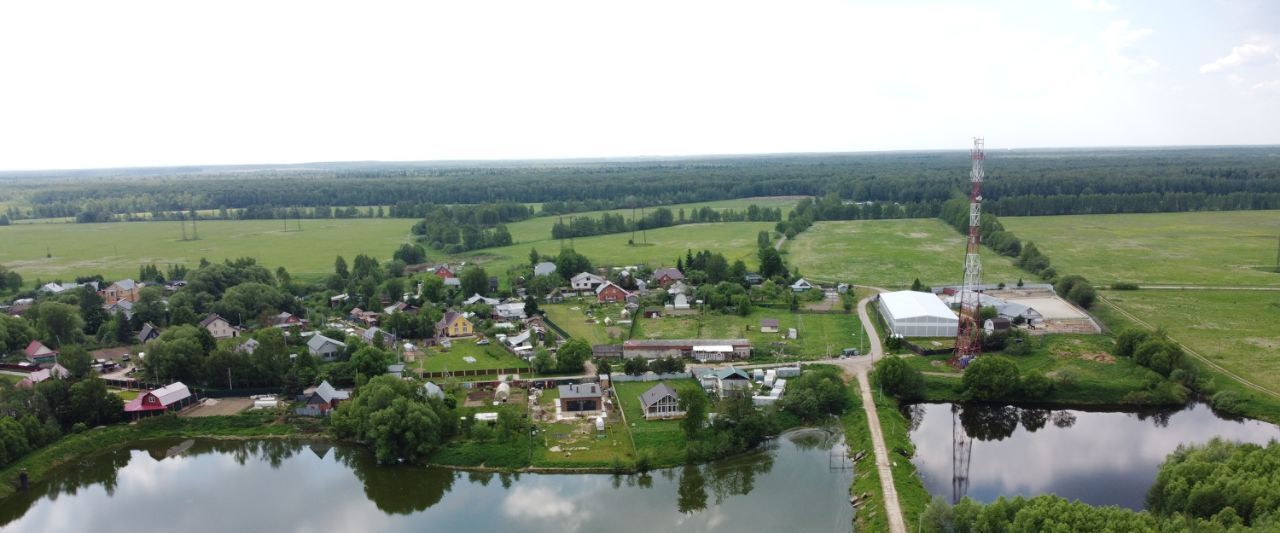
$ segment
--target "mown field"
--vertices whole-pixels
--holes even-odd
[[[1154,327],[1163,327],[1169,336],[1216,363],[1241,376],[1276,393],[1280,393],[1280,291],[1186,290],[1141,290],[1137,291],[1106,291],[1105,296],[1116,305]]]
[[[1230,211],[1219,212],[1089,215],[1034,217],[1002,217],[1001,222],[1024,241],[1033,241],[1051,260],[1058,272],[1081,274],[1100,287],[1118,281],[1148,284],[1226,286],[1280,286],[1280,274],[1263,271],[1259,267],[1275,266],[1280,225],[1280,211]]]
[[[642,211],[647,214],[660,207],[665,207],[678,216],[679,209],[684,209],[688,216],[692,210],[707,207],[718,210],[732,209],[743,212],[752,204],[762,207],[782,209],[784,219],[799,200],[795,197],[757,197],[728,200],[648,207]],[[551,240],[551,230],[556,221],[561,218],[567,220],[571,217],[587,217],[598,218],[604,213],[620,214],[630,219],[632,212],[628,209],[597,211],[567,214],[562,216],[537,217],[507,225],[515,241],[526,243],[536,241]],[[640,218],[642,210],[636,209],[634,214]],[[637,241],[641,240],[641,232],[636,232]],[[628,232],[627,238],[631,238]]]
[[[646,453],[650,455],[654,463],[665,465],[683,463],[685,458],[686,439],[679,420],[649,420],[645,419],[639,396],[652,387],[656,386],[659,382],[621,382],[612,384],[618,399],[625,412],[631,435],[634,439],[636,448],[639,453]],[[693,379],[667,381],[668,385],[680,392],[687,388],[701,391],[700,385]]]
[[[429,348],[423,361],[408,364],[412,368],[418,368],[427,372],[434,372],[447,370],[453,372],[465,370],[514,368],[529,368],[527,362],[512,355],[508,352],[495,344],[480,346],[475,344],[475,340],[468,339],[453,341],[450,349],[446,351],[438,347]],[[476,358],[476,363],[466,362],[463,358],[468,356]]]
[[[407,242],[412,221],[405,219],[325,219],[302,221],[302,231],[283,231],[282,221],[207,221],[198,223],[199,240],[183,241],[179,222],[142,222],[130,223],[13,225],[0,227],[0,263],[19,272],[27,281],[63,279],[69,281],[76,276],[100,273],[109,279],[137,276],[139,265],[147,263],[196,265],[202,257],[215,262],[228,258],[253,257],[271,270],[283,265],[295,278],[318,279],[332,272],[335,255],[343,255],[350,262],[355,255],[363,253],[386,260],[400,243]]]
[[[563,245],[570,246],[591,259],[594,265],[622,266],[647,264],[652,267],[674,266],[677,257],[683,258],[687,250],[710,250],[723,253],[730,263],[741,258],[751,269],[758,265],[756,238],[759,231],[772,230],[775,224],[771,222],[736,222],[683,225],[647,231],[647,244],[627,245],[630,234],[614,234],[574,239],[572,243],[566,240]],[[528,262],[530,248],[537,249],[540,253],[557,254],[562,242],[549,239],[549,228],[546,240],[520,243],[505,247],[477,250],[451,257],[450,261],[466,261],[483,265],[488,273],[505,279],[508,270],[514,265]]]
[[[760,350],[772,350],[775,342],[780,343],[777,348],[783,355],[805,359],[815,359],[838,356],[843,348],[865,347],[865,340],[853,336],[854,332],[862,335],[862,328],[855,313],[795,313],[785,310],[757,308],[747,317],[715,313],[687,316],[666,316],[655,319],[642,319],[638,325],[636,339],[703,338],[747,338],[757,349],[756,358],[769,356]],[[763,333],[759,331],[760,320],[766,318],[779,319],[779,333]],[[782,339],[789,328],[797,329],[797,339]]]
[[[821,281],[836,281],[890,288],[906,288],[916,279],[929,286],[959,284],[963,279],[964,237],[938,219],[902,219],[897,220],[839,221],[818,222],[784,246],[788,263],[799,269],[802,275]],[[1020,277],[1032,281],[1034,276],[1016,269],[1009,260],[983,248],[983,282],[1014,284]]]

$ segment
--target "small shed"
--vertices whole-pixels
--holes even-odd
[[[1005,332],[1011,329],[1012,325],[1010,319],[1003,317],[995,317],[997,318],[987,319],[984,323],[984,332],[986,335],[990,335],[1000,332]]]
[[[777,333],[779,330],[780,321],[775,318],[765,318],[760,320],[760,332],[765,333]]]
[[[504,382],[499,384],[495,391],[494,400],[497,401],[506,402],[510,395],[510,387],[509,383]]]

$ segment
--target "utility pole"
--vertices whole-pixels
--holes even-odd
[[[186,214],[180,211],[179,213],[180,217],[180,223],[182,227],[182,241],[186,241],[188,240],[185,226],[185,222]]]
[[[636,227],[637,223],[635,215],[635,208],[633,205],[632,212],[632,223],[631,242],[634,246],[634,239]]]
[[[1278,237],[1277,242],[1277,252],[1275,272],[1280,274],[1280,237]]]
[[[199,240],[198,234],[198,230],[196,224],[196,220],[198,216],[195,210],[193,208],[191,211],[192,225],[192,229],[193,235],[192,240]]]

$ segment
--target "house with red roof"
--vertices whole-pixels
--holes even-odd
[[[47,363],[54,362],[58,354],[58,350],[53,350],[37,340],[32,340],[24,351],[25,358],[34,363]]]
[[[194,399],[188,387],[181,382],[174,382],[164,387],[145,392],[124,404],[124,412],[134,420],[155,414],[161,414],[169,410],[178,410],[190,404]]]

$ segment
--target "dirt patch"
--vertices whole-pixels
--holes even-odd
[[[1249,337],[1244,339],[1243,339],[1246,343],[1266,349],[1273,350],[1280,348],[1280,339],[1274,338],[1269,338]]]
[[[1080,355],[1081,359],[1107,364],[1113,364],[1117,361],[1113,355],[1102,352],[1094,352],[1092,353],[1085,353]]]
[[[254,401],[252,398],[234,397],[229,398],[211,399],[204,400],[201,404],[183,411],[179,416],[188,417],[226,416],[237,414],[246,410],[253,406]]]

